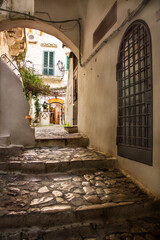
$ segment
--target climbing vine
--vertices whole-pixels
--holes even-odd
[[[40,109],[40,107],[39,98],[37,98],[41,95],[49,95],[51,91],[50,87],[49,86],[44,84],[41,78],[35,74],[33,70],[24,66],[22,67],[21,68],[19,64],[19,71],[20,71],[23,83],[23,91],[26,98],[29,102],[30,98],[31,98],[35,100],[34,105],[35,103],[35,114],[36,120],[38,119],[41,107]]]

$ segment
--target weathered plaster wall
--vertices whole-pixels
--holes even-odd
[[[121,167],[129,172],[137,179],[144,184],[147,188],[151,189],[153,193],[160,197],[160,189],[159,185],[160,181],[160,139],[160,100],[159,96],[160,90],[160,83],[159,79],[160,73],[159,61],[160,51],[159,45],[160,33],[159,28],[160,30],[160,18],[158,21],[158,10],[160,10],[160,2],[157,0],[155,0],[150,2],[143,12],[137,17],[144,20],[148,25],[150,29],[152,41],[152,60],[153,68],[152,66],[153,74],[153,167],[148,166],[132,161],[123,158],[119,158],[119,163]]]
[[[141,19],[147,22],[151,32],[152,42],[153,77],[153,90],[154,96],[153,100],[154,120],[154,131],[153,166],[149,166],[123,158],[118,157],[120,167],[128,172],[139,181],[154,194],[160,198],[160,189],[159,185],[160,181],[160,162],[159,158],[160,152],[160,102],[159,100],[160,84],[159,78],[160,74],[159,62],[160,50],[159,45],[160,31],[159,33],[160,22],[157,17],[158,16],[157,12],[160,8],[160,3],[158,0],[154,0],[149,2],[149,3],[141,13],[136,16],[133,20],[126,24],[120,32],[108,42],[84,68],[79,68],[79,115],[78,113],[79,130],[83,133],[87,134],[90,140],[90,146],[110,154],[117,155],[116,146],[117,109],[117,94],[116,71],[116,66],[119,48],[122,37],[125,31],[131,22],[137,19]],[[93,0],[88,3],[88,11],[84,33],[84,45],[83,60],[86,60],[93,51],[92,42],[93,33],[98,25],[106,14],[109,8],[113,5],[114,1],[103,1],[103,8],[96,7],[97,1]],[[119,0],[118,3],[117,23],[113,26],[98,45],[111,33],[118,27],[127,16],[128,10],[131,11],[136,8],[141,1],[129,1]],[[106,7],[104,6],[106,2]]]
[[[84,18],[86,14],[88,2],[87,0],[68,0],[70,1],[62,0],[55,1],[49,0],[35,0],[35,12],[47,12],[50,16],[53,21],[76,19],[80,18]],[[78,24],[75,22],[69,22],[71,23],[67,23],[51,24],[54,26],[65,34],[68,38],[72,40],[72,41],[77,47],[79,44],[79,37]],[[44,18],[48,20],[50,20],[48,16],[44,14],[36,13],[36,16]]]
[[[29,105],[27,101],[24,97],[22,89],[22,83],[14,73],[7,65],[3,60],[0,60],[0,134],[3,134],[10,135],[10,140],[11,144],[29,146],[33,146],[34,144],[34,131],[29,127],[29,123],[27,119],[24,118],[28,114],[29,110]]]
[[[65,122],[66,124],[70,124],[72,127],[73,123],[73,58],[70,58],[70,63],[69,74],[68,78],[67,91],[66,96],[65,113]]]

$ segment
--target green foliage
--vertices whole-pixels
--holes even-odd
[[[72,126],[68,123],[64,123],[66,124],[63,126],[67,127],[71,127]]]
[[[30,68],[29,68],[24,67],[20,68],[20,71],[23,82],[23,90],[25,95],[28,101],[30,97],[37,97],[39,95],[49,95],[51,91],[49,86],[44,84],[41,78],[34,74]]]
[[[36,109],[35,114],[36,122],[39,116],[40,111],[41,109],[38,97],[34,97],[35,103],[34,102],[35,106],[35,111]]]
[[[35,101],[35,119],[36,117],[35,122],[37,122],[39,116],[40,110],[41,109],[38,97],[40,95],[49,95],[51,91],[50,87],[49,86],[44,84],[41,78],[36,75],[31,69],[23,66],[24,67],[19,67],[19,68],[23,82],[23,91],[26,98],[29,101],[30,98],[33,98]]]

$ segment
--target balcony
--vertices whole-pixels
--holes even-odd
[[[26,62],[25,65],[30,68],[34,70],[32,71],[37,75],[41,76],[54,77],[58,77],[63,78],[66,74],[67,72],[68,74],[68,70],[63,69],[65,68],[61,68],[57,65],[53,65],[52,67],[46,66],[48,67],[45,67],[41,64],[35,64],[28,62]]]

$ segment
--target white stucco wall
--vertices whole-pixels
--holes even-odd
[[[116,156],[117,152],[116,139],[117,115],[117,94],[116,71],[116,66],[121,39],[125,31],[131,22],[137,19],[142,19],[147,23],[151,31],[152,45],[153,77],[153,115],[153,141],[154,145],[153,150],[153,166],[150,166],[130,160],[124,158],[118,157],[120,168],[124,169],[139,181],[155,195],[160,198],[160,189],[159,185],[160,179],[160,162],[159,158],[160,152],[160,103],[159,99],[160,85],[159,77],[160,75],[159,60],[160,50],[159,46],[160,30],[159,32],[160,22],[157,18],[157,12],[160,8],[160,2],[157,0],[153,0],[145,7],[141,13],[136,16],[133,20],[126,24],[120,32],[108,42],[84,68],[80,68],[79,77],[79,120],[79,131],[88,135],[90,142],[90,146],[105,152]],[[103,1],[103,7],[106,2],[106,8],[97,7],[97,0],[89,1],[88,10],[84,32],[84,44],[83,61],[87,59],[93,50],[92,44],[94,31],[105,15],[108,9],[107,6],[112,6],[115,1],[109,1],[109,5],[107,5],[106,1]],[[118,3],[117,23],[109,31],[100,42],[97,46],[111,33],[116,29],[127,16],[127,9],[131,11],[138,6],[141,1],[126,1],[120,0]]]
[[[65,50],[63,47],[63,43],[58,39],[55,37],[45,33],[40,33],[40,31],[39,30],[31,29],[32,33],[29,33],[29,29],[26,29],[27,49],[25,60],[26,62],[31,60],[32,64],[28,64],[28,66],[34,67],[35,70],[37,74],[43,75],[43,63],[44,53],[45,51],[50,52],[54,52],[54,76],[64,77],[64,72],[62,72],[59,70],[57,65],[58,61],[61,61],[63,63],[64,69],[65,71],[66,67],[66,54],[64,54],[70,51],[71,50],[67,49]],[[35,40],[36,41],[31,42],[29,39],[29,35],[33,35]],[[49,47],[49,45],[53,45],[54,46]],[[48,45],[48,46],[44,46],[47,45]]]
[[[0,60],[0,134],[9,135],[10,137],[10,143],[15,145],[34,146],[34,133],[33,129],[30,128],[28,120],[26,119],[25,118],[29,111],[29,105],[23,94],[21,81],[19,79],[3,60]]]

